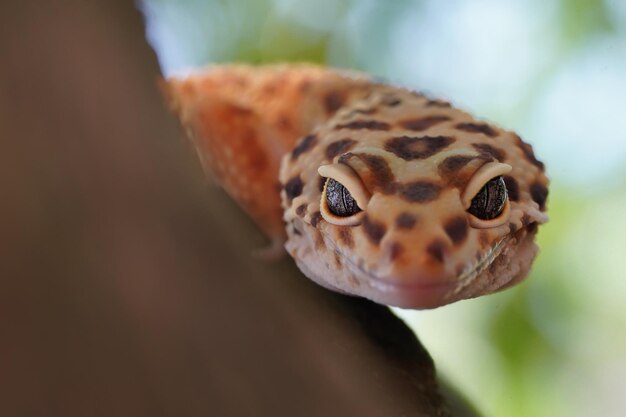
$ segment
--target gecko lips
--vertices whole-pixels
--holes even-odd
[[[418,275],[401,281],[392,277],[377,276],[362,270],[354,274],[360,284],[356,286],[352,283],[349,288],[331,288],[344,293],[354,293],[379,303],[405,308],[429,309],[452,303],[460,300],[474,298],[508,288],[520,282],[526,277],[534,259],[539,251],[534,241],[536,227],[530,226],[531,231],[525,228],[502,240],[478,262],[466,270],[462,275],[445,278],[432,277],[427,280]],[[328,283],[320,283],[328,287]]]

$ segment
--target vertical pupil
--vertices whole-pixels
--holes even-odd
[[[341,217],[346,217],[354,214],[360,211],[360,209],[356,203],[356,202],[350,193],[342,184],[331,178],[328,178],[326,186],[326,197],[328,208],[334,215]]]
[[[484,220],[490,220],[496,218],[503,210],[507,197],[507,193],[503,178],[500,176],[494,178],[487,182],[474,198],[468,211],[475,216]]]

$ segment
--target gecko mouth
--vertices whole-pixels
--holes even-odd
[[[448,295],[452,300],[475,297],[507,288],[521,281],[526,277],[532,261],[538,252],[538,248],[534,241],[537,230],[536,223],[531,224],[499,242],[497,251],[491,251],[472,269],[461,275],[458,286]]]
[[[399,282],[379,276],[348,259],[346,263],[360,276],[358,287],[351,287],[348,292],[355,293],[383,304],[407,308],[433,308],[454,302],[462,299],[471,298],[497,291],[513,285],[525,277],[531,263],[537,252],[537,246],[533,243],[537,228],[530,225],[499,241],[476,262],[469,266],[459,275],[449,279],[426,283],[415,283]]]
[[[488,251],[484,254],[482,258],[475,263],[472,264],[461,273],[456,280],[457,285],[453,292],[455,294],[460,293],[465,288],[473,283],[477,277],[487,269],[494,261],[497,257],[501,255],[506,242],[508,242],[512,237],[506,237],[499,241]]]

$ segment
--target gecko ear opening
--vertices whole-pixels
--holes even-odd
[[[368,204],[371,195],[365,187],[356,172],[345,164],[332,164],[322,166],[318,169],[318,173],[326,179],[320,202],[320,211],[324,220],[332,224],[344,226],[354,226],[360,224],[364,214],[363,210]]]
[[[505,184],[502,176],[513,169],[510,165],[497,162],[491,162],[482,166],[474,175],[471,179],[462,195],[462,204],[468,213],[471,226],[475,228],[491,228],[500,226],[508,221],[510,214],[510,205]]]

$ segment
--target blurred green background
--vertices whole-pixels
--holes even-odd
[[[486,416],[623,416],[626,411],[626,332],[626,275],[622,269],[626,250],[626,140],[623,127],[626,114],[626,2],[619,0],[394,0],[262,0],[256,1],[212,0],[145,0],[139,4],[147,20],[147,37],[157,52],[164,74],[181,73],[208,63],[240,61],[258,63],[306,60],[357,69],[446,98],[480,116],[516,131],[534,146],[552,180],[549,203],[550,222],[540,230],[539,241],[542,251],[528,280],[513,289],[497,295],[466,301],[432,311],[396,311],[413,327],[435,361],[440,375],[463,393]]]

